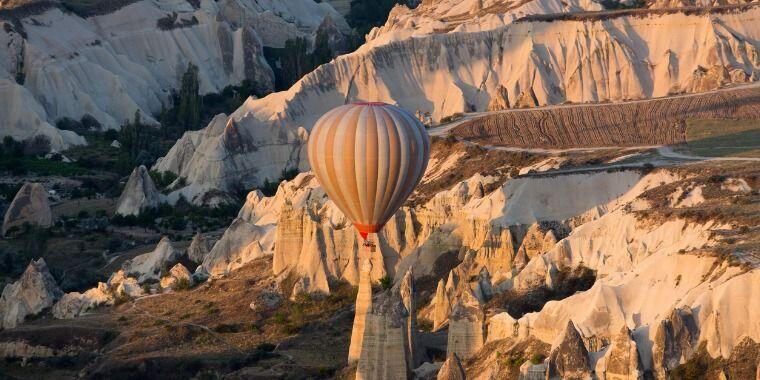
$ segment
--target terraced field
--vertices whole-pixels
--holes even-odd
[[[686,133],[686,143],[681,149],[696,156],[717,157],[734,156],[760,158],[760,119],[753,120],[691,120],[687,122]]]
[[[590,104],[561,106],[538,109],[523,109],[498,112],[476,117],[461,123],[450,131],[453,135],[479,144],[525,148],[547,148],[558,149],[605,146],[632,146],[678,144],[686,142],[687,120],[723,119],[732,120],[755,120],[760,114],[760,87],[755,86],[746,88],[722,90],[708,93],[649,100],[609,104]]]

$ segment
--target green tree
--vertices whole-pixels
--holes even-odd
[[[333,58],[333,54],[330,48],[329,43],[329,37],[326,31],[320,28],[317,32],[315,39],[315,45],[314,49],[312,53],[312,66],[317,67],[322,64],[329,62]]]
[[[288,39],[285,44],[284,50],[281,61],[282,67],[283,82],[287,84],[295,83],[299,79],[307,72],[311,70],[312,66],[312,59],[308,53],[309,47],[309,43],[307,39],[303,37],[298,37],[294,39]]]
[[[198,67],[191,63],[182,77],[181,86],[179,96],[179,104],[177,112],[177,121],[182,127],[184,131],[195,129],[200,125],[201,119],[201,97],[199,91]]]

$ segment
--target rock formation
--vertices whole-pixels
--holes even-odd
[[[223,0],[199,7],[187,2],[158,2],[140,0],[134,1],[81,4],[75,13],[52,1],[41,2],[31,14],[13,9],[15,23],[8,19],[0,30],[0,42],[6,47],[0,54],[0,137],[9,135],[21,141],[39,133],[50,137],[52,147],[59,150],[86,142],[74,132],[55,129],[56,120],[66,117],[77,120],[89,113],[107,129],[117,128],[139,111],[147,124],[155,123],[152,117],[168,104],[171,90],[180,87],[179,78],[190,62],[197,66],[201,94],[221,92],[227,85],[238,85],[247,79],[261,92],[274,89],[274,75],[263,54],[263,47],[283,48],[285,40],[300,37],[310,39],[327,15],[333,20],[341,34],[350,34],[350,29],[341,15],[327,4],[306,0],[253,2],[236,0]]]
[[[431,303],[433,310],[432,318],[434,330],[438,330],[443,327],[448,322],[448,318],[451,311],[451,305],[448,294],[447,294],[444,282],[442,278],[438,283],[435,295]]]
[[[547,360],[547,379],[589,378],[591,373],[589,354],[585,346],[582,338],[572,321],[568,321],[567,325],[562,333],[558,338],[553,347]]]
[[[161,195],[157,189],[145,166],[141,165],[133,170],[117,203],[115,213],[122,216],[133,215],[138,215],[144,210],[157,207],[161,199]]]
[[[499,85],[496,91],[492,96],[487,107],[487,111],[496,111],[505,110],[510,108],[509,95],[507,89],[503,85]]]
[[[139,283],[149,280],[159,280],[162,270],[166,270],[170,264],[174,262],[181,256],[181,252],[173,247],[168,237],[163,237],[156,246],[153,251],[143,254],[125,262],[122,266],[124,273],[131,277],[135,277]]]
[[[193,285],[193,279],[191,274],[185,266],[180,263],[178,263],[171,268],[166,276],[162,277],[159,284],[160,284],[161,288],[166,289],[172,288],[177,285],[181,281],[185,281],[187,285]]]
[[[24,321],[27,316],[35,315],[52,306],[63,294],[50,273],[44,259],[41,258],[30,263],[19,280],[11,284],[6,285],[0,297],[0,329],[8,329],[13,328]]]
[[[519,325],[517,320],[514,319],[511,315],[506,312],[501,312],[488,319],[487,342],[503,339],[517,337]]]
[[[483,345],[485,340],[484,333],[485,316],[477,299],[468,292],[464,292],[458,299],[452,310],[449,320],[449,325],[447,351],[449,355],[455,354],[459,357],[466,360],[476,353]]]
[[[14,227],[21,228],[26,224],[44,227],[48,227],[52,225],[52,215],[48,199],[48,193],[40,183],[25,183],[15,196],[5,214],[2,227],[2,234],[5,235]]]
[[[758,77],[758,48],[744,42],[758,39],[760,29],[743,27],[754,23],[760,8],[748,7],[735,12],[679,13],[652,14],[645,19],[635,15],[609,15],[602,19],[590,15],[547,22],[528,19],[505,26],[512,19],[507,17],[494,24],[484,23],[478,18],[466,16],[478,32],[460,28],[450,33],[412,38],[404,30],[370,32],[370,42],[357,52],[341,56],[313,71],[286,92],[247,102],[229,117],[237,123],[241,136],[250,136],[260,153],[230,151],[222,147],[220,135],[229,118],[216,118],[205,130],[186,134],[154,168],[161,170],[170,170],[187,179],[188,191],[216,189],[227,190],[241,173],[246,173],[241,182],[247,186],[259,184],[266,178],[275,179],[283,169],[307,166],[301,149],[305,135],[320,115],[346,101],[369,100],[397,103],[406,109],[430,112],[433,122],[457,113],[486,110],[490,101],[488,94],[496,94],[503,86],[513,107],[559,104],[633,100],[666,96],[674,92],[694,92],[716,87],[731,80],[703,81],[697,67],[741,70],[751,78]],[[564,12],[559,1],[531,1],[531,10],[523,9],[524,14]],[[642,37],[634,39],[619,38],[616,32],[622,29]],[[569,9],[583,9],[589,3],[568,5]],[[658,43],[660,35],[674,36],[666,43]],[[392,11],[388,24],[397,22]],[[535,36],[527,44],[522,36]],[[437,21],[430,31],[440,30]],[[709,57],[724,56],[719,62]]]
[[[348,362],[353,363],[358,362],[362,352],[364,344],[367,314],[372,308],[372,291],[370,275],[371,269],[371,265],[369,261],[365,261],[361,267],[357,297],[355,305],[355,314],[352,331],[348,357]]]
[[[553,248],[556,244],[558,240],[555,235],[554,231],[537,223],[533,223],[528,229],[523,239],[519,250],[524,251],[528,259],[529,259],[546,252]]]
[[[97,287],[90,289],[83,293],[73,292],[65,294],[53,307],[52,312],[54,317],[60,319],[70,319],[81,315],[97,306],[114,302],[113,298],[110,294],[106,283],[99,283]]]
[[[446,360],[440,369],[437,375],[436,380],[466,380],[465,372],[460,361],[459,357],[454,353],[449,353]]]
[[[668,317],[660,322],[656,329],[652,350],[653,369],[659,378],[666,378],[668,373],[683,362],[687,361],[696,350],[695,345],[699,332],[690,308],[684,308],[682,309],[674,309]]]
[[[604,367],[602,371],[599,370],[599,364],[597,364],[597,374],[603,374],[605,380],[642,380],[645,372],[639,356],[636,342],[632,339],[630,330],[624,326],[621,330],[619,334],[614,337],[603,358]]]
[[[192,240],[190,245],[187,250],[187,255],[189,259],[198,264],[202,263],[209,252],[208,244],[206,240],[203,235],[199,231],[194,236]]]
[[[413,369],[422,364],[424,354],[421,350],[418,343],[417,312],[417,305],[415,288],[414,283],[414,278],[411,267],[404,275],[404,276],[395,286],[401,294],[404,306],[406,308],[408,315],[406,326],[407,346],[407,364],[408,368]]]
[[[409,338],[406,333],[409,315],[404,305],[403,298],[397,288],[388,290],[377,297],[366,314],[365,327],[356,375],[356,380],[404,379],[408,377],[412,369],[408,367],[409,359],[408,344]]]

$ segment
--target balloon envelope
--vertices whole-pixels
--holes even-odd
[[[422,178],[429,159],[430,145],[427,133],[421,123],[409,113],[401,108],[383,103],[355,103],[338,107],[328,112],[317,121],[312,130],[308,142],[308,158],[312,169],[327,195],[351,221],[365,239],[369,233],[377,233],[402,205]]]

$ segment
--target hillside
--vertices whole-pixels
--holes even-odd
[[[307,75],[289,90],[258,99],[250,99],[229,117],[220,116],[203,131],[188,133],[154,166],[154,170],[174,172],[190,185],[183,193],[189,199],[198,199],[210,189],[229,191],[237,180],[245,186],[259,186],[266,180],[277,180],[281,171],[294,168],[305,169],[305,156],[299,153],[307,132],[322,113],[335,106],[358,100],[384,101],[398,104],[434,124],[467,112],[573,103],[615,102],[662,97],[676,94],[705,92],[728,85],[756,81],[758,71],[758,39],[760,31],[755,23],[760,7],[748,5],[728,10],[705,10],[697,13],[675,11],[648,15],[620,15],[602,19],[544,21],[525,21],[482,32],[457,32],[413,38],[378,46],[369,43],[353,53],[342,56]],[[280,145],[279,153],[259,162],[256,149],[232,150],[225,146],[226,130],[223,126],[231,122],[252,147]]]

